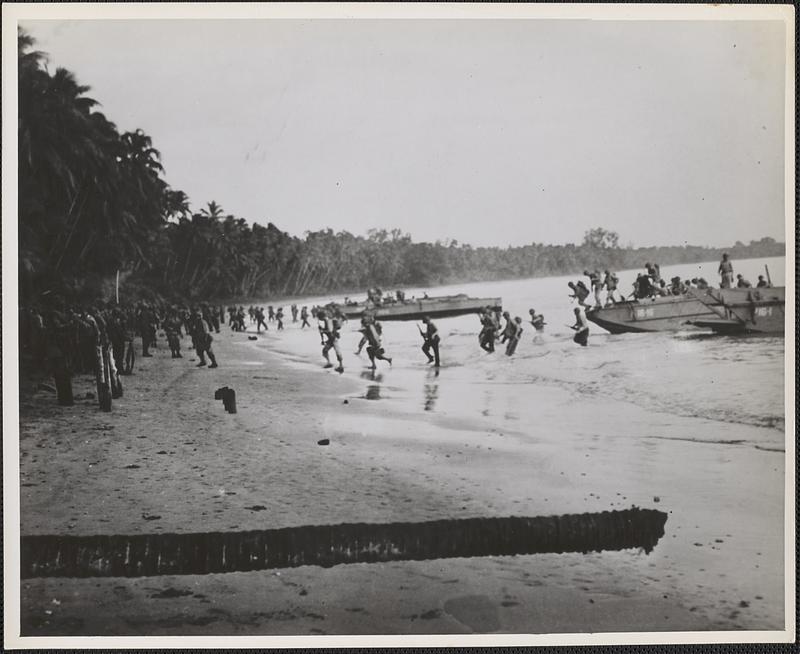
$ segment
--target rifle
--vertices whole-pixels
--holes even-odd
[[[765,269],[769,286],[772,287],[771,279],[768,267],[765,263]]]

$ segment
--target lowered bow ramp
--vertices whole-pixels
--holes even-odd
[[[740,289],[709,289],[704,292],[690,291],[715,314],[713,318],[695,320],[692,324],[698,327],[710,329],[718,333],[735,335],[740,334],[785,334],[785,287],[776,287],[772,288]]]

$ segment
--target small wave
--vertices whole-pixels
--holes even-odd
[[[661,440],[680,441],[709,444],[728,445],[740,445],[746,443],[747,441],[743,439],[726,440],[724,439],[702,439],[686,437],[675,437],[653,436],[647,436],[646,438]]]
[[[771,415],[755,414],[744,411],[737,411],[729,407],[721,408],[706,406],[693,406],[687,402],[677,401],[673,396],[663,397],[657,394],[649,394],[615,384],[611,393],[612,398],[664,413],[689,418],[696,418],[728,423],[785,431],[785,418],[780,415]],[[565,389],[586,396],[595,397],[604,393],[609,394],[608,380],[604,378],[598,381],[582,381],[559,378],[541,374],[537,374],[515,383],[542,384]],[[608,373],[606,377],[615,375]]]

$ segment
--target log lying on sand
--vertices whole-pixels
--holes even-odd
[[[174,534],[73,536],[23,536],[21,544],[22,577],[127,577],[235,572],[313,565],[327,567],[341,564],[546,553],[581,552],[640,548],[649,553],[664,533],[667,513],[634,507],[628,510],[543,517],[478,518],[411,523],[370,524],[366,523],[295,527],[254,531]]]

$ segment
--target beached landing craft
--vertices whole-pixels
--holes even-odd
[[[785,287],[771,288],[721,289],[691,289],[688,293],[677,296],[658,297],[622,302],[608,307],[586,310],[587,319],[614,334],[633,332],[673,331],[696,328],[709,329],[722,333],[735,334],[760,333],[784,333]]]
[[[465,315],[479,312],[487,306],[495,310],[502,310],[502,298],[471,298],[464,294],[458,295],[397,300],[376,304],[369,302],[350,303],[337,305],[348,319],[360,318],[365,310],[369,310],[379,321],[393,321],[418,320],[427,315],[432,319]]]

